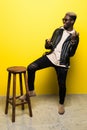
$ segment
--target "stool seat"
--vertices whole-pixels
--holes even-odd
[[[5,114],[9,113],[8,112],[8,105],[11,104],[12,106],[12,122],[15,122],[15,110],[16,106],[22,105],[20,106],[22,106],[22,110],[24,110],[24,104],[28,104],[29,112],[31,118],[32,116],[32,112],[30,99],[28,91],[28,87],[26,73],[26,67],[22,66],[13,66],[8,68],[7,67],[8,75],[8,79],[7,88],[6,101]],[[27,101],[24,101],[16,102],[16,98],[17,99],[21,96],[23,95],[23,85],[22,81],[23,83],[22,79],[23,80],[22,76],[24,76],[24,80],[26,92]],[[19,75],[20,89],[20,95],[18,96],[16,96],[16,75]],[[13,91],[12,96],[10,96],[10,92],[11,82],[11,78],[13,74],[13,83],[12,88],[13,86]]]
[[[26,72],[26,67],[20,66],[15,66],[7,68],[7,72],[8,71],[12,73],[19,73]]]

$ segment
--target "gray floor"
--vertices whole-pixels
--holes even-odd
[[[8,115],[6,115],[4,114],[5,104],[5,97],[0,97],[0,130],[87,130],[87,95],[67,95],[65,103],[65,114],[63,115],[59,115],[58,112],[58,96],[54,95],[50,95],[46,96],[40,96],[32,97],[31,99],[33,114],[33,118],[29,117],[28,109],[27,105],[25,105],[25,109],[26,110],[22,111],[19,105],[16,109],[16,119],[15,123],[12,123],[11,118],[11,106],[9,106],[9,110]]]

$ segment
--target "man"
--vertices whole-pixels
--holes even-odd
[[[29,65],[28,65],[27,69],[28,73],[28,80],[29,96],[35,96],[34,88],[35,72],[38,70],[49,67],[54,67],[56,71],[57,75],[58,82],[59,86],[59,102],[58,113],[60,114],[64,114],[65,110],[64,108],[64,104],[66,93],[66,78],[68,69],[70,66],[70,57],[74,55],[78,45],[79,41],[79,34],[74,30],[73,26],[77,17],[75,13],[73,12],[69,12],[67,13],[66,13],[64,18],[62,19],[63,21],[63,26],[56,29],[53,34],[51,39],[50,40],[46,40],[45,47],[46,49],[50,49],[50,52],[45,54],[45,55],[41,57]],[[21,100],[25,100],[26,99],[26,95],[24,95],[20,97]]]

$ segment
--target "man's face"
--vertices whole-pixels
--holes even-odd
[[[69,17],[71,16],[66,15],[65,16],[62,20],[63,20],[63,23],[64,27],[66,30],[73,26],[73,22],[75,22]]]

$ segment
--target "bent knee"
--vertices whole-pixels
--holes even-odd
[[[32,71],[30,70],[35,71],[37,67],[37,65],[33,63],[29,65],[28,64],[27,71]]]

